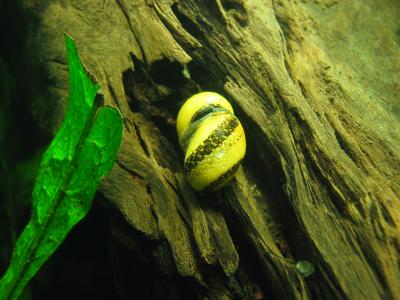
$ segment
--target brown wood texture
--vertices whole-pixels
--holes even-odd
[[[87,66],[100,82],[106,103],[118,107],[125,120],[123,142],[114,168],[101,185],[99,191],[115,208],[113,230],[116,280],[121,294],[128,299],[135,293],[129,289],[129,274],[140,273],[154,283],[155,291],[148,291],[150,297],[183,299],[192,294],[201,299],[271,299],[394,299],[400,296],[400,135],[399,129],[400,5],[396,0],[339,1],[331,0],[300,1],[282,0],[173,0],[47,1],[25,0],[20,2],[30,24],[28,48],[37,49],[32,61],[47,77],[46,89],[37,92],[33,105],[36,118],[43,129],[53,132],[61,121],[68,89],[63,30],[73,37]],[[219,192],[204,196],[194,194],[182,175],[182,158],[174,125],[179,107],[188,96],[201,90],[212,90],[225,95],[231,102],[245,129],[248,145],[247,155],[234,182]],[[294,266],[299,260],[308,260],[315,265],[315,273],[306,279]]]

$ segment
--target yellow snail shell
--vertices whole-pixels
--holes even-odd
[[[214,92],[201,92],[190,97],[183,105],[178,113],[177,122],[177,131],[181,147],[185,154],[184,165],[184,170],[188,181],[193,188],[197,191],[214,191],[219,189],[231,180],[234,176],[245,154],[246,148],[245,134],[242,125],[238,119],[234,114],[233,109],[229,102],[222,96]]]

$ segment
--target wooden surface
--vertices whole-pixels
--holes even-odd
[[[21,5],[30,23],[28,47],[35,50],[30,58],[33,64],[47,76],[45,89],[37,92],[33,106],[34,115],[43,129],[53,133],[62,119],[67,93],[67,73],[62,31],[67,32],[74,38],[86,64],[102,85],[106,102],[119,108],[125,119],[124,137],[116,165],[100,187],[100,193],[115,207],[113,228],[116,281],[121,295],[130,300],[134,295],[124,274],[143,273],[155,286],[149,297],[183,299],[190,295],[213,299],[310,299],[394,299],[400,296],[400,111],[399,101],[400,41],[399,35],[400,5],[396,0],[339,1],[331,0],[298,1],[224,0],[168,0],[52,1],[22,0]],[[182,176],[182,158],[174,126],[179,107],[188,96],[204,89],[219,92],[230,100],[245,129],[248,143],[248,152],[234,183],[218,193],[205,196],[195,195]],[[300,260],[308,260],[315,265],[315,273],[306,279],[294,266]],[[122,253],[136,263],[121,261]],[[130,265],[144,267],[138,270],[128,270]]]

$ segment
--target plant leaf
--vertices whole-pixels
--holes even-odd
[[[66,35],[67,54],[70,86],[67,111],[62,125],[43,157],[38,173],[33,193],[33,208],[31,218],[18,240],[15,247],[10,265],[0,282],[0,299],[16,299],[41,266],[60,245],[68,233],[87,213],[91,205],[99,180],[113,167],[122,136],[122,119],[117,110],[111,107],[100,107],[99,85],[90,79],[85,68],[80,60],[74,41]]]

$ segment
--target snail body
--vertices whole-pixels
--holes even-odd
[[[222,187],[233,178],[245,154],[246,146],[245,134],[242,126],[240,122],[233,112],[233,108],[227,100],[219,94],[212,92],[201,92],[189,98],[182,106],[178,114],[177,121],[177,129],[180,145],[185,154],[184,163],[184,170],[188,181],[193,188],[197,191],[214,191]]]

